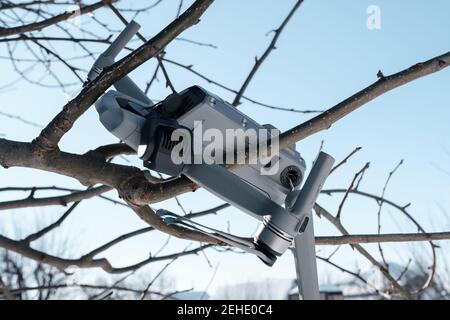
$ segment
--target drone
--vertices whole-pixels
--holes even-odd
[[[305,180],[306,164],[294,145],[280,151],[275,158],[265,163],[243,164],[230,169],[219,163],[198,163],[174,162],[172,157],[176,142],[172,139],[174,131],[182,129],[186,132],[192,132],[200,121],[204,129],[217,129],[224,134],[226,130],[248,129],[259,130],[275,128],[269,125],[261,125],[218,96],[211,93],[199,86],[192,86],[179,93],[173,93],[160,102],[154,103],[146,95],[129,77],[125,76],[114,84],[115,90],[111,90],[102,95],[95,104],[100,121],[109,132],[136,151],[146,167],[156,172],[174,177],[184,175],[208,191],[240,210],[260,221],[260,226],[253,238],[244,238],[215,229],[163,209],[157,210],[156,214],[167,224],[180,226],[202,233],[233,247],[255,255],[268,266],[273,266],[277,259],[289,249],[293,250],[295,258],[298,282],[303,299],[318,299],[319,295],[312,214],[313,206],[334,163],[334,158],[323,152],[319,153],[308,175]],[[113,64],[118,54],[138,31],[141,26],[132,20],[103,54],[99,56],[88,74],[88,81],[93,81],[102,73],[103,69]],[[262,175],[260,169],[271,169],[270,174]],[[273,136],[269,133],[266,138],[270,140]],[[181,140],[191,139],[191,135]]]

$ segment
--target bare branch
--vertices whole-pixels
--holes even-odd
[[[166,87],[170,87],[173,93],[176,93],[176,91],[169,76],[165,67],[161,59],[163,54],[159,54],[156,56],[158,63],[158,64],[162,71],[166,80]],[[120,12],[120,11],[115,8],[112,4],[109,4],[109,7],[117,17],[121,20],[124,25],[128,25],[129,22],[125,19],[125,18]],[[139,31],[135,34],[141,39],[144,44],[148,41],[146,39]],[[177,15],[178,19],[179,15]]]
[[[102,146],[94,150],[89,152],[91,155],[100,154],[105,160],[109,160],[117,156],[122,155],[133,155],[137,153],[132,148],[127,145],[123,143],[116,143],[118,144],[113,144]]]
[[[309,136],[322,130],[330,128],[332,124],[336,122],[365,104],[387,92],[420,78],[442,70],[450,65],[450,51],[444,54],[431,59],[425,62],[417,64],[407,69],[393,75],[385,77],[380,79],[370,86],[364,89],[321,114],[285,132],[280,135],[280,148],[285,148]]]
[[[23,256],[36,261],[56,267],[59,270],[63,272],[70,267],[76,266],[80,268],[101,268],[106,272],[115,274],[128,272],[131,271],[136,270],[150,263],[159,261],[172,260],[174,257],[195,254],[211,246],[210,245],[206,245],[181,253],[177,253],[154,257],[150,257],[138,263],[124,267],[120,267],[116,268],[112,266],[108,260],[103,258],[94,259],[89,256],[84,256],[77,259],[67,259],[51,255],[30,247],[27,243],[21,241],[17,241],[0,235],[0,247],[4,248],[10,251],[15,252]]]
[[[174,259],[167,263],[149,283],[142,293],[141,292],[140,300],[144,300],[146,296],[149,292],[151,287],[155,282],[164,272],[171,264],[175,262],[178,257],[175,257]]]
[[[338,219],[340,219],[344,203],[348,197],[349,193],[353,190],[354,190],[354,185],[358,177],[362,176],[367,169],[368,169],[370,164],[368,163],[366,163],[362,169],[358,172],[355,175],[350,185],[347,189],[341,202],[339,206],[338,211],[336,217]]]
[[[193,65],[186,65],[176,61],[166,58],[162,58],[163,61],[167,62],[187,71],[195,75],[210,84],[212,84],[229,92],[236,94],[238,94],[238,91],[218,82],[207,76],[199,72],[193,68]],[[254,104],[254,105],[270,109],[281,111],[291,112],[304,114],[319,113],[324,112],[319,110],[301,110],[290,107],[286,107],[276,106],[258,101],[254,99],[244,95],[240,98],[247,101],[248,101]]]
[[[188,179],[183,177],[174,179],[156,184],[149,183],[144,172],[135,167],[121,165],[110,163],[105,161],[104,156],[100,157],[95,156],[91,153],[83,155],[77,155],[59,151],[52,153],[46,157],[41,157],[36,154],[31,143],[16,142],[4,139],[0,139],[0,165],[6,168],[11,167],[25,167],[48,171],[74,178],[87,186],[95,185],[99,183],[117,189],[122,198],[137,205],[143,205],[157,202],[169,199],[181,193],[196,190],[198,187]]]
[[[381,202],[385,203],[395,208],[409,220],[413,223],[417,230],[422,233],[427,234],[425,230],[421,225],[407,210],[409,204],[401,206],[387,199],[365,192],[357,190],[351,190],[350,193],[375,200],[378,204]],[[430,246],[432,255],[432,260],[430,268],[429,276],[425,281],[422,287],[415,291],[410,294],[414,295],[418,295],[426,289],[431,285],[434,277],[435,276],[437,260],[436,257],[436,246],[430,239],[428,242]],[[348,191],[345,189],[331,189],[327,190],[322,190],[322,193],[326,194],[341,193],[345,193]]]
[[[56,191],[77,192],[81,192],[85,190],[83,190],[53,186],[35,186],[31,187],[10,187],[0,188],[0,192],[17,191],[29,191],[34,192],[34,194],[38,191]],[[110,197],[105,196],[101,194],[98,197],[104,200],[112,203],[118,205],[120,205],[128,207],[125,203],[116,200]]]
[[[15,300],[14,297],[13,293],[11,291],[4,283],[0,275],[0,293],[1,293],[5,296],[6,300]]]
[[[80,201],[78,201],[73,204],[58,220],[44,228],[40,230],[39,231],[29,235],[24,239],[21,241],[28,244],[41,238],[48,233],[61,225],[67,218],[77,207],[79,205]]]
[[[351,157],[362,149],[361,147],[357,147],[347,156],[339,163],[334,167],[332,169],[330,172],[330,174],[331,174],[347,162]]]
[[[359,244],[352,245],[353,247],[376,267],[377,267],[386,279],[404,296],[411,299],[411,293],[407,291],[404,287],[400,285],[397,281],[382,264],[381,264],[366,250]],[[335,226],[343,235],[348,236],[349,234],[348,232],[341,223],[339,219],[335,217],[330,213],[322,207],[316,203],[314,209],[319,216],[323,216]]]
[[[260,58],[255,58],[255,63],[252,69],[239,90],[232,104],[235,106],[238,106],[242,97],[253,78],[258,70],[270,54],[272,51],[276,49],[276,44],[283,30],[297,10],[303,2],[303,0],[298,0],[287,16],[277,30],[273,30],[274,34],[271,42],[266,50]]]
[[[119,243],[139,235],[140,235],[156,230],[152,227],[146,227],[122,235],[114,239],[95,249],[86,255],[87,256],[93,257]],[[201,217],[212,214],[216,214],[220,211],[231,206],[229,204],[225,204],[206,210],[187,214],[185,218],[193,219]]]
[[[318,256],[317,255],[317,259],[326,263],[341,271],[350,275],[354,277],[371,289],[377,294],[384,298],[389,298],[390,296],[383,292],[379,290],[365,279],[359,272],[357,273],[349,270],[331,261],[330,258],[326,258]]]
[[[150,207],[146,206],[138,207],[130,205],[138,216],[143,220],[154,227],[160,231],[174,236],[178,238],[190,240],[209,244],[224,245],[221,241],[199,232],[187,229],[188,228],[181,227],[174,225],[167,225]]]
[[[406,242],[425,242],[443,240],[450,240],[450,232],[438,232],[434,233],[404,233],[382,234],[357,234],[341,236],[322,236],[316,237],[316,245],[343,245],[348,244],[352,245],[357,244],[371,243]]]
[[[389,174],[382,191],[381,198],[385,197],[386,190],[389,183],[393,175],[403,163],[403,159],[398,164]],[[377,213],[377,233],[380,234],[381,232],[381,214],[384,201],[380,201],[379,203],[379,207]],[[384,252],[382,247],[380,243],[378,243],[378,249],[382,258],[383,262],[388,269],[390,267],[389,266],[385,258]]]
[[[178,18],[142,46],[119,61],[104,70],[100,76],[94,81],[87,84],[78,96],[66,104],[61,112],[54,118],[34,141],[35,151],[40,154],[56,150],[58,144],[63,135],[70,130],[76,120],[98,99],[101,94],[117,81],[157,54],[171,41],[187,28],[197,23],[199,18],[214,0],[198,0]]]
[[[48,19],[34,23],[29,24],[15,27],[0,29],[0,37],[5,37],[28,32],[39,30],[64,21],[70,19],[74,14],[78,13],[74,11],[72,12],[66,12]],[[83,15],[94,11],[103,7],[108,3],[112,2],[116,2],[118,0],[103,0],[95,3],[91,5],[80,7],[79,14]]]
[[[43,126],[39,124],[29,121],[19,116],[14,115],[0,111],[0,116],[2,116],[13,119],[17,120],[27,125],[34,126],[32,127],[42,128]]]
[[[66,195],[53,197],[43,198],[35,198],[32,196],[25,199],[19,200],[9,201],[0,203],[0,211],[5,210],[23,208],[38,207],[56,205],[60,205],[65,206],[69,203],[76,202],[98,196],[113,189],[111,187],[103,186],[94,188],[83,191],[76,192]]]

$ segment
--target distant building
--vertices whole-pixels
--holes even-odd
[[[376,300],[381,299],[380,295],[376,293],[373,289],[365,285],[355,278],[350,277],[347,281],[343,281],[333,284],[324,284],[320,285],[320,299],[327,300],[357,300],[361,299],[368,300]],[[408,290],[413,290],[423,285],[426,279],[426,275],[420,274],[412,270],[409,270],[395,262],[389,262],[389,273],[404,287]],[[370,269],[360,275],[369,283],[383,291],[388,291],[390,284],[377,267],[371,267]],[[298,300],[299,296],[296,279],[294,280],[291,287],[286,296],[287,300]],[[402,297],[398,295],[394,295],[391,299],[402,299]],[[431,298],[425,293],[422,297],[423,299]]]
[[[338,286],[331,284],[323,284],[319,286],[320,294],[320,299],[323,300],[343,300],[344,298],[343,292]],[[294,280],[294,284],[291,290],[288,292],[287,297],[288,300],[299,300],[299,294],[297,284]]]

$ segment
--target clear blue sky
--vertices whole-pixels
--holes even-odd
[[[448,51],[450,32],[450,2],[445,0],[423,1],[353,0],[331,1],[307,0],[294,17],[279,40],[277,47],[260,70],[247,92],[248,96],[271,104],[302,109],[326,109],[373,82],[379,69],[387,75]],[[361,186],[362,190],[380,193],[389,172],[403,158],[405,162],[392,181],[386,195],[402,204],[412,202],[410,212],[430,230],[450,229],[450,222],[444,219],[440,207],[449,210],[450,175],[450,152],[450,70],[446,70],[389,93],[361,108],[328,130],[299,143],[297,147],[309,164],[315,158],[321,139],[325,141],[324,149],[340,160],[358,145],[364,149],[327,182],[326,188],[346,188],[356,172],[368,161],[372,163]],[[240,86],[251,67],[255,56],[263,53],[271,38],[265,34],[279,25],[295,1],[251,0],[218,0],[212,5],[199,24],[184,33],[183,37],[216,45],[218,49],[197,46],[181,41],[174,41],[167,49],[168,57],[186,64],[193,64],[196,69],[233,88]],[[269,270],[252,256],[236,254],[219,254],[211,250],[206,252],[213,268],[200,256],[180,259],[169,270],[180,288],[192,286],[202,290],[208,282],[216,265],[220,265],[211,290],[228,283],[269,278],[289,278],[294,276],[293,260],[288,253]],[[145,225],[130,211],[98,200],[83,203],[57,234],[70,233],[75,244],[74,253],[81,253],[118,235]],[[1,94],[0,111],[11,113],[44,125],[61,109],[68,97],[58,90],[41,88],[24,82],[19,82]],[[95,109],[90,109],[63,140],[62,149],[73,152],[82,152],[116,140],[99,125]],[[122,265],[142,259],[166,240],[166,236],[157,232],[131,240],[110,251],[108,255],[116,265]],[[344,209],[344,222],[353,233],[376,232],[376,203],[352,197]],[[67,178],[26,169],[0,170],[0,186],[23,185],[67,185],[80,188],[78,183]],[[263,124],[269,122],[284,130],[305,121],[308,116],[265,109],[246,102],[239,108]],[[151,12],[137,17],[145,36],[150,37],[172,20],[176,12],[178,1],[164,1]],[[232,232],[246,236],[255,230],[256,222],[234,209],[228,209],[219,215],[202,219],[204,223],[223,228],[230,222]],[[40,130],[0,116],[0,133],[11,139],[29,142]],[[199,84],[229,100],[233,99],[232,95],[168,64],[168,70],[177,89]],[[53,218],[64,209],[54,208],[19,210],[1,214],[1,225],[8,226],[13,218],[31,223],[34,216]],[[195,211],[221,202],[204,191],[179,197],[184,206]],[[392,210],[385,209],[383,232],[416,230]],[[371,31],[366,28],[367,7],[374,4],[381,8],[381,30]],[[368,265],[348,248],[342,248],[335,261],[353,268],[357,262],[363,268]],[[401,261],[409,257],[408,245],[386,245],[388,260]],[[154,62],[149,62],[133,73],[133,78],[143,85],[153,72]],[[7,83],[17,77],[8,61],[0,60],[1,84]],[[151,91],[151,98],[162,99],[169,93],[162,80]],[[334,213],[341,197],[322,196],[320,202]],[[340,278],[340,274],[319,263],[322,281]],[[335,234],[334,229],[325,221],[315,221],[317,234]],[[108,10],[102,10],[95,14],[121,28],[120,24]],[[154,206],[180,212],[174,200]],[[174,240],[167,251],[186,246],[186,242]],[[87,16],[80,20],[86,26],[97,28]],[[75,55],[74,47],[68,44],[65,48]],[[331,248],[320,248],[322,254],[330,253]],[[156,265],[146,269],[155,272],[160,268]],[[73,81],[67,71],[61,68],[61,72]],[[84,68],[89,69],[91,61],[86,60]],[[415,244],[415,251],[426,247]],[[0,55],[6,54],[2,44]],[[138,7],[141,1],[131,1]],[[130,159],[137,166],[138,161]]]

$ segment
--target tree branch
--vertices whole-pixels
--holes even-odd
[[[280,148],[283,149],[320,131],[328,128],[336,122],[365,104],[387,92],[420,78],[442,70],[450,65],[450,51],[444,54],[431,59],[425,62],[417,64],[405,70],[387,77],[383,77],[373,84],[312,119],[297,126],[285,132],[280,135]]]
[[[57,146],[64,134],[70,130],[76,120],[112,85],[116,82],[151,58],[158,54],[165,46],[187,28],[197,23],[200,17],[214,0],[198,0],[179,17],[146,43],[119,61],[104,70],[97,79],[87,84],[80,93],[79,95],[66,104],[61,112],[54,118],[34,141],[35,151],[37,154],[42,155],[50,151],[57,150]]]
[[[74,192],[67,195],[51,197],[43,198],[34,198],[33,196],[20,200],[8,201],[4,202],[0,202],[0,210],[6,210],[24,208],[39,207],[55,205],[67,206],[68,203],[76,202],[87,199],[95,197],[100,195],[111,190],[111,187],[103,186],[90,189],[84,191]]]
[[[42,229],[34,233],[29,235],[24,239],[21,241],[28,244],[41,238],[48,233],[61,225],[66,219],[77,207],[80,203],[82,201],[78,201],[73,204],[58,220]]]
[[[376,267],[377,267],[386,279],[401,293],[404,297],[411,298],[411,293],[408,291],[396,281],[385,267],[381,264],[366,250],[359,244],[352,245],[353,247]],[[323,216],[335,226],[343,235],[348,236],[349,234],[348,232],[341,223],[339,219],[335,217],[325,209],[316,203],[314,209],[319,216]]]
[[[45,20],[34,23],[29,24],[16,27],[6,28],[0,29],[0,37],[5,37],[23,33],[34,31],[41,30],[52,25],[62,22],[71,18],[77,12],[73,11],[74,12],[66,12]],[[91,5],[81,7],[79,13],[81,15],[87,14],[103,7],[108,3],[112,2],[116,2],[118,0],[103,0],[95,3]]]
[[[242,97],[244,94],[248,86],[259,69],[271,52],[276,49],[276,44],[283,30],[297,10],[303,2],[303,0],[298,0],[287,16],[277,30],[273,30],[274,34],[271,42],[266,50],[260,58],[255,57],[255,63],[253,67],[238,92],[232,104],[235,106],[238,106]]]
[[[67,259],[51,255],[41,251],[32,248],[25,242],[13,240],[9,238],[0,235],[0,247],[11,251],[33,260],[56,267],[59,270],[64,272],[67,268],[75,266],[81,268],[101,268],[106,272],[114,274],[127,272],[136,270],[150,263],[167,260],[172,260],[173,258],[197,253],[209,247],[209,245],[205,245],[182,253],[177,253],[154,257],[150,257],[138,263],[129,266],[114,268],[106,258],[93,259],[89,256],[85,256],[78,259]]]
[[[144,205],[158,202],[169,199],[181,193],[196,190],[198,187],[188,179],[184,177],[177,178],[156,184],[149,183],[145,173],[136,167],[120,165],[106,162],[104,154],[99,157],[91,152],[84,155],[79,155],[58,151],[48,154],[44,157],[39,156],[34,152],[33,145],[29,143],[17,142],[0,138],[0,165],[6,168],[13,167],[24,167],[37,169],[55,173],[74,178],[84,185],[88,186],[100,184],[117,189],[120,195],[123,199],[136,205]]]
[[[221,241],[204,234],[182,227],[174,225],[168,225],[158,216],[155,213],[151,208],[147,206],[137,207],[130,204],[135,213],[144,221],[152,226],[156,229],[167,234],[169,234],[181,239],[185,239],[209,244],[224,245]]]
[[[382,234],[359,234],[339,236],[320,236],[316,237],[316,245],[343,245],[347,244],[352,245],[357,244],[376,243],[399,242],[425,242],[441,240],[450,240],[450,232],[438,232],[434,233],[404,233]]]

